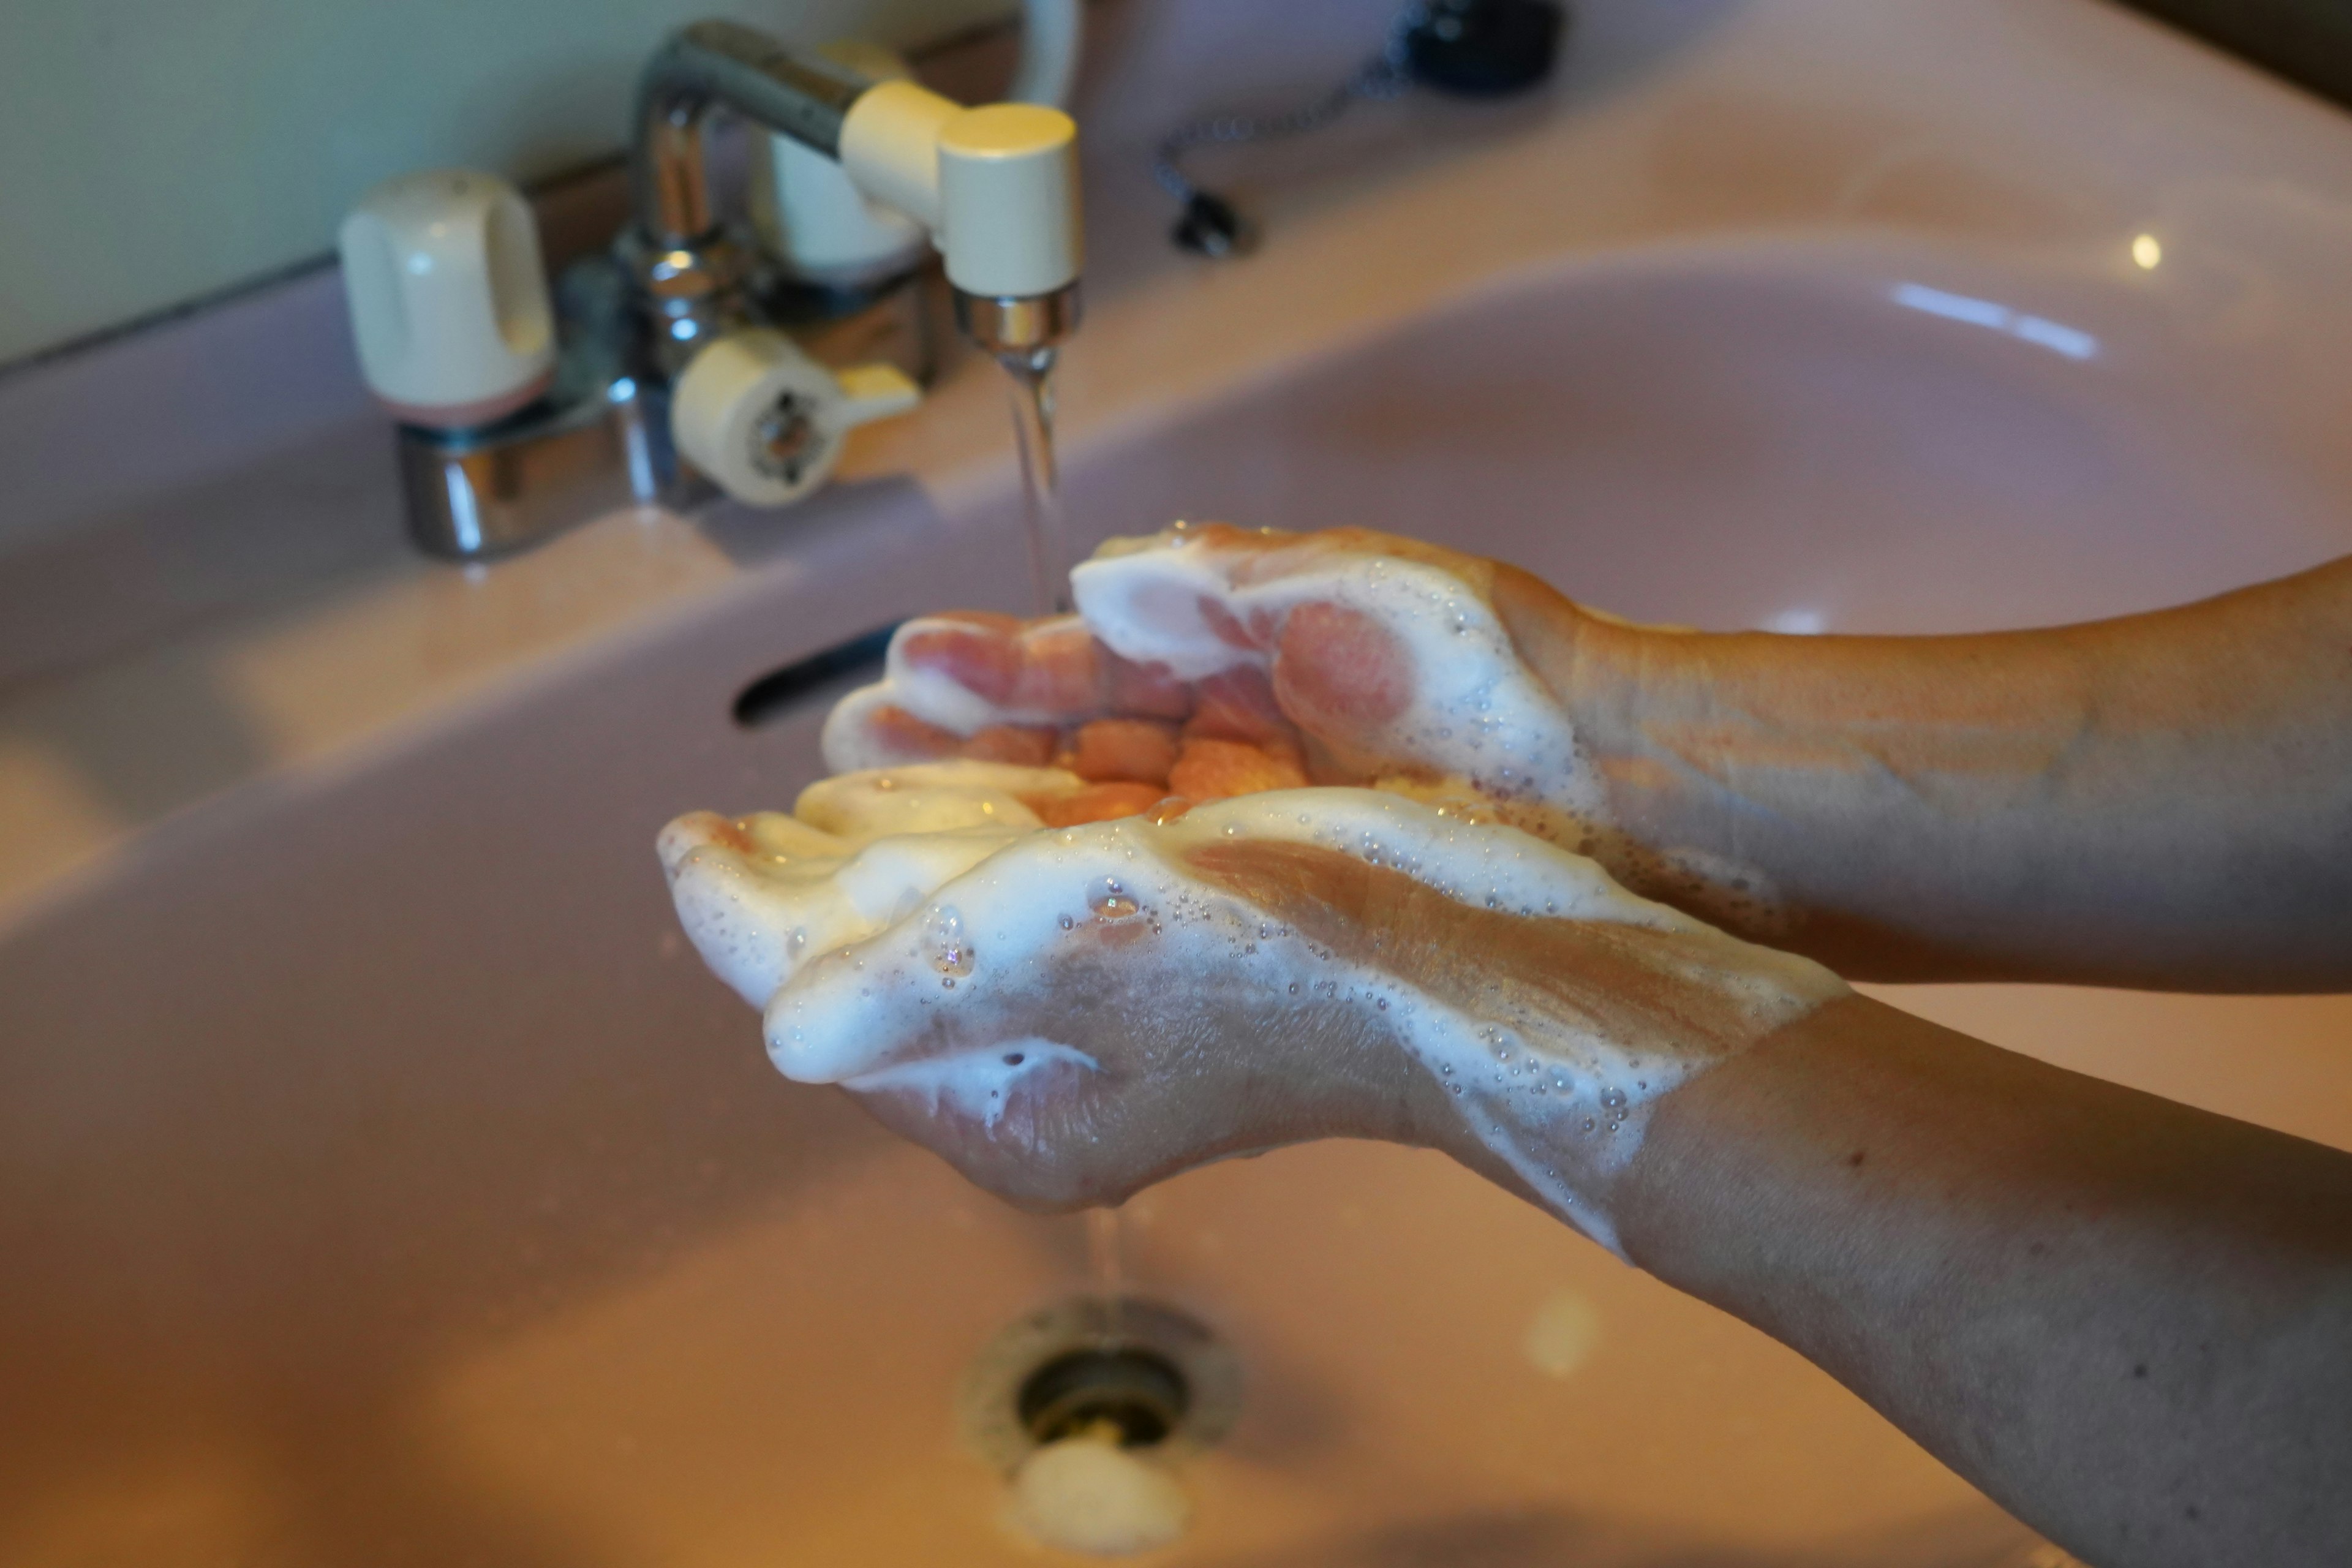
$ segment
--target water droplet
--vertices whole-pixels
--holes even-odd
[[[1443,1075],[1450,1077],[1454,1073],[1454,1068],[1450,1064],[1442,1065],[1441,1070]]]
[[[1454,1095],[1459,1096],[1465,1092],[1463,1087],[1459,1082],[1449,1085],[1451,1090]]]
[[[934,910],[927,937],[929,955],[932,966],[943,975],[955,976],[970,974],[977,954],[964,931],[959,911],[951,906],[940,906]]]
[[[1140,903],[1127,892],[1118,879],[1099,879],[1090,889],[1087,901],[1089,909],[1097,920],[1114,921],[1130,918],[1140,912]]]
[[[894,776],[884,774],[876,779],[875,785],[877,791],[886,793],[893,791],[897,788],[897,782]]]
[[[1581,1121],[1580,1128],[1581,1131],[1589,1133],[1595,1129],[1596,1123],[1594,1119],[1588,1117]]]
[[[1075,922],[1073,917],[1066,914],[1059,918],[1060,928],[1066,931],[1073,929]]]
[[[1376,1005],[1378,1009],[1383,1011],[1388,1010],[1390,1005],[1388,999],[1384,996],[1377,999]]]
[[[1293,982],[1288,984],[1287,990],[1289,994],[1295,995],[1298,994],[1300,987],[1297,982]]]
[[[788,940],[788,954],[796,957],[805,950],[807,940],[807,933],[805,928],[796,928],[791,934]]]
[[[1627,1104],[1627,1097],[1621,1089],[1611,1088],[1603,1090],[1600,1098],[1601,1105],[1612,1110],[1620,1110]]]
[[[1025,1059],[1025,1053],[1016,1051],[1005,1053],[1003,1058],[1003,1064],[1010,1067],[1017,1067],[1023,1064]]]

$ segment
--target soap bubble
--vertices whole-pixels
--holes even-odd
[[[1117,878],[1100,879],[1090,888],[1087,900],[1088,908],[1098,921],[1117,921],[1130,918],[1141,912],[1139,901],[1127,891]]]
[[[934,969],[945,976],[953,977],[967,975],[971,973],[976,956],[975,950],[965,933],[960,912],[952,906],[941,906],[934,911],[927,934],[928,956]]]

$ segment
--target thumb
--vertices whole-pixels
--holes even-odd
[[[1385,726],[1402,715],[1412,703],[1416,677],[1412,650],[1393,630],[1374,616],[1342,604],[1312,600],[1291,608],[1280,631],[1273,673],[1275,695],[1285,714],[1312,734],[1358,733]]]

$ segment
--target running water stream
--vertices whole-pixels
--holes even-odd
[[[1033,586],[1032,613],[1038,616],[1066,615],[1073,608],[1067,577],[1073,563],[1061,492],[1055,441],[1054,370],[1058,351],[1052,347],[998,355],[1012,382],[1011,401],[1024,493],[1024,521]],[[1124,1227],[1120,1210],[1106,1207],[1087,1212],[1087,1246],[1090,1289],[1100,1304],[1100,1335],[1106,1345],[1119,1340],[1120,1298],[1124,1289]]]
[[[1011,402],[1024,489],[1024,527],[1033,583],[1033,614],[1044,616],[1067,613],[1072,608],[1067,574],[1073,563],[1063,507],[1055,443],[1053,373],[1058,350],[1046,347],[1024,353],[1006,353],[998,357],[1013,382]]]

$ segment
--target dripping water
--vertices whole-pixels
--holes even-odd
[[[1121,1302],[1125,1290],[1124,1228],[1123,1211],[1113,1207],[1097,1207],[1086,1211],[1089,1289],[1100,1305],[1099,1337],[1106,1348],[1121,1342]]]

